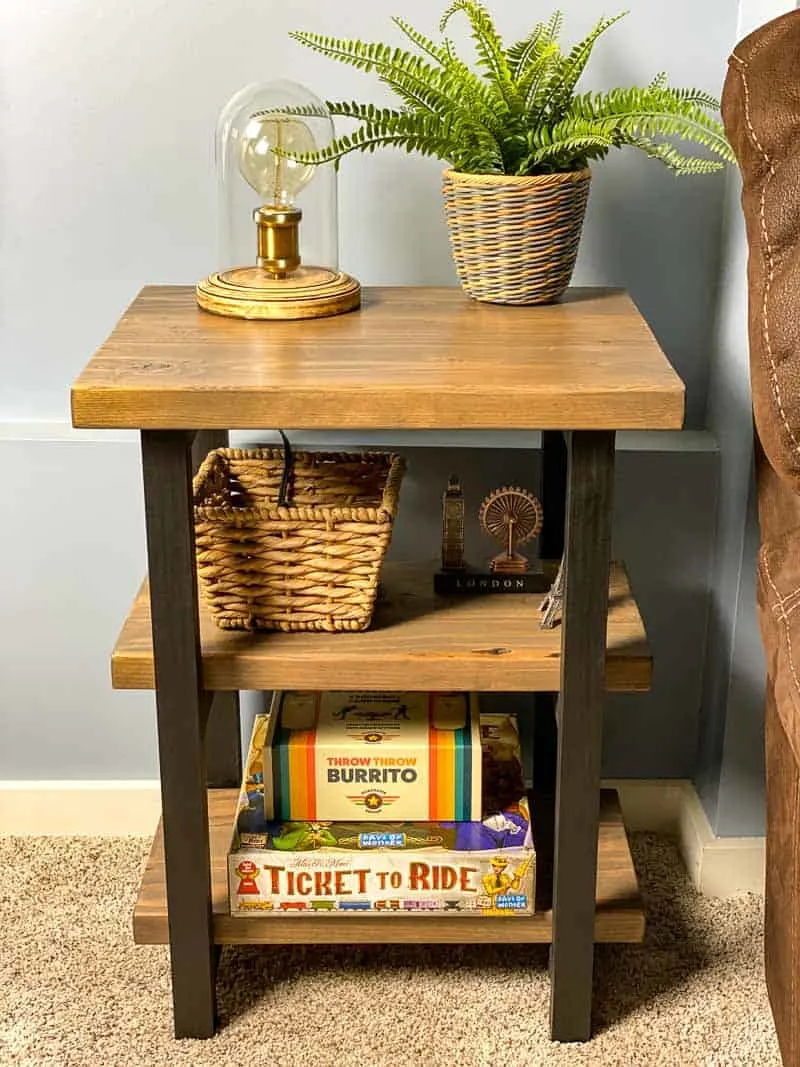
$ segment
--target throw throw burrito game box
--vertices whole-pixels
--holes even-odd
[[[311,692],[289,691],[275,695],[265,744],[263,769],[265,817],[298,820],[350,820],[367,817],[373,822],[432,820],[470,821],[481,818],[481,750],[477,701],[467,693],[371,692]]]
[[[228,865],[230,909],[233,916],[263,916],[346,914],[436,914],[505,916],[530,915],[534,910],[535,858],[529,812],[524,790],[516,720],[509,715],[480,715],[480,734],[483,770],[484,814],[482,821],[401,821],[377,824],[372,821],[267,820],[264,813],[264,753],[271,727],[267,715],[256,718]]]

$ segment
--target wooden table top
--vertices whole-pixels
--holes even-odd
[[[156,286],[144,288],[72,387],[73,424],[79,428],[221,429],[680,429],[683,420],[684,386],[630,298],[621,290],[573,289],[557,304],[539,307],[509,307],[472,301],[459,288],[366,288],[361,309],[331,318],[289,322],[249,322],[215,316],[196,307],[193,287]]]

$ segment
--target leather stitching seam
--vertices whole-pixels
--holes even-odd
[[[773,609],[773,613],[777,615],[780,610],[779,617],[784,620],[788,619],[800,606],[800,600],[794,602],[790,607],[786,608],[785,605],[776,605]]]
[[[751,141],[769,170],[769,176],[763,184],[760,200],[760,220],[762,244],[762,257],[766,258],[767,274],[762,306],[762,330],[771,369],[770,382],[774,398],[781,420],[796,453],[800,454],[800,445],[791,428],[783,404],[777,374],[777,367],[773,352],[768,320],[768,303],[774,279],[775,265],[773,250],[765,218],[765,210],[767,191],[776,174],[776,168],[760,141],[752,124],[750,102],[750,93],[747,78],[747,63],[734,52],[730,57],[738,66],[743,88],[745,121]]]
[[[787,617],[798,607],[800,607],[800,585],[784,595],[778,595],[777,590],[774,600],[781,608],[785,609],[785,613]],[[758,552],[758,562],[760,568],[767,560],[769,544],[763,543]],[[770,601],[770,610],[776,613],[775,605]],[[786,607],[793,601],[797,601],[788,608]]]
[[[781,598],[775,589],[775,597],[771,598],[770,609],[777,616],[783,618],[788,618],[800,605],[800,588],[797,588]],[[766,567],[766,554],[761,555],[761,561]]]
[[[776,603],[773,607],[773,612],[783,625],[784,637],[788,655],[790,670],[798,697],[800,697],[800,682],[794,660],[792,643],[787,614],[780,603]],[[767,559],[763,558],[763,570],[769,584],[775,595],[779,598],[778,592],[772,577]]]

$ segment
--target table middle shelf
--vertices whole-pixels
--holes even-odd
[[[207,690],[336,689],[375,689],[493,691],[558,691],[560,683],[561,628],[539,629],[541,594],[519,594],[445,597],[434,595],[431,585],[432,564],[389,563],[382,572],[383,594],[370,629],[361,633],[251,633],[221,630],[215,625],[200,595],[200,623],[204,684]],[[606,688],[611,691],[647,691],[651,685],[652,659],[644,626],[623,565],[614,562],[610,575]],[[154,672],[149,597],[146,582],[136,599],[112,654],[112,681],[116,689],[154,689]]]

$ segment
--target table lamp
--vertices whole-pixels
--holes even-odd
[[[224,108],[217,125],[216,152],[219,197],[220,259],[230,266],[207,277],[195,287],[199,307],[219,315],[249,319],[303,319],[335,315],[360,306],[360,283],[338,269],[337,174],[332,164],[312,165],[294,159],[324,147],[334,138],[334,125],[323,103],[311,91],[290,81],[250,86],[234,95]],[[302,116],[292,113],[298,108],[304,111]]]

